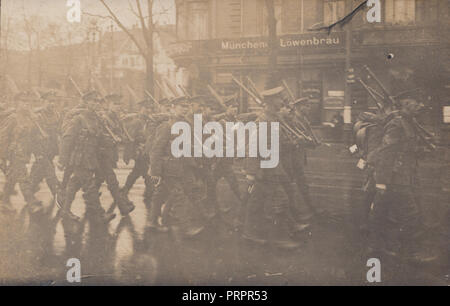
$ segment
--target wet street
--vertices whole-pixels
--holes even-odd
[[[66,279],[66,263],[69,258],[79,258],[81,263],[82,280],[81,285],[127,285],[131,284],[148,285],[361,285],[368,284],[366,280],[368,254],[364,245],[364,238],[352,225],[350,212],[343,208],[328,209],[330,220],[313,220],[310,230],[295,238],[302,242],[302,247],[295,251],[283,251],[267,246],[256,246],[242,240],[233,223],[239,213],[237,202],[227,184],[221,181],[218,193],[220,206],[232,209],[208,222],[205,231],[193,239],[186,239],[182,235],[175,215],[172,221],[171,231],[167,233],[157,233],[146,228],[147,212],[142,200],[144,185],[143,179],[139,179],[129,194],[136,207],[135,211],[128,217],[122,218],[116,209],[117,216],[108,226],[83,222],[83,231],[73,245],[66,245],[63,228],[47,186],[43,182],[37,197],[44,202],[48,212],[43,215],[30,217],[24,208],[20,191],[13,198],[13,205],[17,212],[16,216],[2,215],[0,221],[0,284],[69,285]],[[403,265],[389,259],[382,260],[383,278],[389,283],[444,285],[448,282],[448,273],[443,270],[447,263],[443,259],[429,266]],[[83,216],[85,207],[80,191],[73,205],[74,214]],[[103,208],[108,209],[112,203],[112,199],[104,183],[101,198]],[[116,173],[122,185],[131,168],[121,163]],[[0,183],[5,183],[2,176]],[[175,211],[182,209],[176,206]]]

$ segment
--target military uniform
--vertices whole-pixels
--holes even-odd
[[[2,201],[5,209],[10,210],[10,198],[14,191],[14,187],[18,182],[25,200],[33,212],[37,211],[41,206],[39,202],[34,197],[30,187],[30,183],[26,166],[30,161],[32,150],[32,138],[34,128],[32,114],[26,106],[21,104],[15,110],[10,112],[7,117],[3,119],[0,133],[2,141],[4,141],[1,152],[1,158],[9,164],[5,169],[6,182],[3,188]],[[21,95],[18,99],[24,99]]]
[[[83,188],[83,196],[86,203],[87,213],[92,216],[98,216],[106,221],[110,220],[112,216],[106,215],[99,202],[98,181],[97,177],[100,165],[98,152],[100,149],[100,138],[103,127],[98,117],[93,109],[86,105],[86,109],[81,109],[67,122],[62,141],[60,159],[60,163],[65,167],[65,171],[70,171],[70,175],[64,195],[63,205],[62,209],[66,217],[75,218],[70,212],[70,208],[77,192]],[[87,96],[85,100],[90,101],[95,98]]]
[[[117,114],[111,110],[99,116],[104,116],[103,122],[100,127],[102,131],[99,136],[98,150],[97,152],[99,164],[99,169],[98,167],[95,174],[96,186],[98,191],[105,180],[108,188],[122,215],[127,215],[134,210],[134,205],[127,199],[121,193],[118,180],[114,171],[117,167],[118,157],[118,145],[113,137],[109,132],[105,130],[105,125],[108,125],[113,133],[121,135],[120,129],[118,128],[119,118]]]
[[[360,159],[359,167],[365,172],[366,177],[362,187],[364,194],[364,199],[361,207],[357,214],[359,222],[359,228],[363,230],[367,229],[369,222],[370,209],[376,194],[376,187],[374,176],[374,169],[372,165],[366,165],[368,156],[381,145],[383,134],[383,129],[385,122],[390,120],[388,116],[379,114],[377,115],[370,113],[361,113],[358,119],[354,126],[354,134],[358,151],[357,155]]]
[[[289,170],[289,175],[291,179],[291,185],[286,187],[288,195],[292,195],[296,193],[292,189],[297,188],[299,194],[308,208],[315,214],[317,212],[311,200],[309,189],[305,174],[305,169],[307,158],[306,150],[309,148],[315,148],[316,144],[307,131],[305,131],[306,127],[309,126],[309,122],[304,114],[298,111],[293,111],[284,115],[284,122],[288,122],[293,129],[303,132],[303,135],[299,134],[295,136],[290,135],[291,141],[288,149],[294,153],[289,155],[291,167]],[[294,220],[299,221],[301,218],[299,210],[297,206],[297,201],[290,196],[290,208]],[[300,103],[304,103],[305,99],[300,99],[293,103],[294,106]]]
[[[206,189],[206,202],[211,211],[209,218],[214,217],[218,208],[217,195],[217,185],[220,179],[224,178],[238,201],[242,203],[242,196],[239,188],[239,184],[233,168],[234,158],[224,157],[218,158],[202,158],[201,163],[201,167],[203,179]],[[204,108],[211,108],[204,120],[209,121],[218,120],[225,132],[226,121],[234,122],[236,118],[234,114],[227,110],[227,112],[213,115],[211,115],[211,120],[207,117],[210,116],[211,111],[216,112],[222,110],[221,106],[210,101],[204,104]],[[220,210],[225,213],[229,211],[232,207],[227,207]],[[223,139],[223,143],[227,143],[226,135],[224,132]]]
[[[186,121],[181,115],[163,123],[156,128],[155,137],[150,152],[150,177],[161,179],[156,185],[149,216],[149,226],[161,230],[167,230],[158,223],[158,219],[163,216],[161,209],[163,204],[166,203],[166,210],[170,211],[171,207],[176,203],[183,203],[186,212],[187,222],[187,227],[184,233],[188,236],[195,236],[203,230],[202,219],[202,214],[199,199],[194,191],[195,181],[194,172],[197,166],[193,158],[182,157],[178,158],[173,157],[171,150],[171,141],[175,138],[171,133],[171,127],[176,121]]]
[[[35,160],[30,171],[30,178],[31,190],[34,192],[38,191],[40,182],[45,179],[48,186],[53,196],[56,197],[60,189],[60,183],[56,176],[55,169],[53,161],[59,150],[58,146],[59,140],[59,117],[52,105],[47,105],[35,111],[38,113],[38,121],[46,135],[42,135],[38,130],[35,131],[33,147],[32,147]]]
[[[418,154],[420,150],[417,134],[410,117],[398,111],[385,125],[380,146],[369,154],[368,161],[374,170],[374,180],[377,188],[372,215],[371,229],[375,239],[375,246],[376,250],[385,249],[404,254],[412,254],[417,248],[417,238],[421,228],[420,219],[420,210],[416,201],[413,190],[417,185],[416,175],[418,163]]]
[[[285,186],[291,184],[292,154],[296,153],[292,149],[292,140],[285,129],[280,126],[278,131],[279,137],[279,164],[274,168],[260,168],[260,162],[261,158],[247,158],[247,164],[246,169],[247,175],[255,179],[250,196],[248,200],[246,211],[246,218],[243,230],[243,238],[258,243],[265,243],[269,241],[278,247],[289,249],[296,248],[300,245],[292,240],[289,231],[288,214],[289,201]],[[275,103],[279,96],[282,92],[284,88],[279,87],[262,93],[266,105],[266,109],[263,114],[258,117],[257,122],[267,122],[268,129],[271,129],[271,122],[280,123],[279,108],[269,105]],[[270,146],[269,140],[272,139],[268,136],[268,146]],[[266,132],[271,136],[271,131]],[[257,137],[253,135],[250,137]]]
[[[152,198],[154,191],[154,186],[148,174],[149,166],[149,154],[156,128],[160,124],[163,119],[158,119],[156,114],[151,115],[147,113],[154,109],[152,104],[147,99],[138,103],[142,108],[140,113],[130,114],[122,118],[123,126],[128,132],[132,139],[125,144],[123,159],[127,165],[132,158],[134,160],[134,164],[133,168],[127,177],[126,182],[122,188],[122,192],[126,198],[129,192],[136,181],[139,177],[143,177],[145,182],[144,198],[144,202],[147,208],[150,208]]]

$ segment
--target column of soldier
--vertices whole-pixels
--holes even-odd
[[[191,96],[185,91],[185,96],[156,100],[151,96],[137,103],[139,110],[125,113],[120,95],[101,96],[96,90],[83,94],[79,104],[71,108],[65,108],[58,104],[58,98],[50,93],[41,96],[38,102],[25,92],[2,104],[0,129],[2,144],[0,149],[1,169],[5,177],[0,208],[3,213],[14,212],[10,200],[17,182],[31,214],[40,214],[44,205],[35,197],[40,183],[45,180],[59,208],[59,212],[66,223],[76,224],[81,220],[71,210],[77,192],[82,190],[88,218],[94,222],[109,222],[116,217],[114,213],[116,206],[123,217],[132,213],[135,207],[127,196],[139,177],[145,179],[144,204],[147,209],[147,226],[157,232],[170,231],[169,221],[174,205],[182,206],[186,212],[182,227],[185,237],[194,237],[204,231],[207,221],[228,212],[231,208],[219,208],[216,191],[219,179],[225,178],[236,199],[237,218],[235,222],[245,240],[258,244],[269,244],[284,249],[295,249],[300,246],[297,234],[307,231],[311,219],[321,214],[312,203],[304,171],[307,149],[312,149],[320,145],[309,124],[305,111],[308,106],[308,98],[295,99],[285,82],[272,80],[268,83],[264,92],[258,93],[254,88],[248,88],[234,80],[262,106],[260,111],[239,114],[233,99],[227,100],[207,85],[210,95]],[[419,216],[413,193],[417,152],[422,140],[414,120],[422,105],[411,98],[398,99],[395,106],[385,107],[376,114],[364,114],[355,126],[361,157],[366,160],[368,175],[365,204],[367,221],[373,215],[373,222],[368,222],[375,237],[373,245],[378,249],[388,249],[386,230],[387,216],[395,210],[399,217],[395,227],[402,246],[414,244],[414,240],[409,238],[419,230]],[[241,189],[233,167],[237,164],[233,158],[176,158],[171,155],[171,125],[178,121],[193,122],[193,114],[200,114],[209,121],[256,122],[280,122],[280,163],[275,169],[260,169],[256,158],[247,158],[243,171],[247,180],[246,187]],[[128,164],[133,159],[135,164],[121,188],[114,169],[118,166],[119,146],[123,147],[123,161]],[[113,204],[106,212],[100,201],[100,188],[105,181],[113,199]],[[55,175],[55,165],[64,172],[61,182]],[[301,213],[300,203],[305,203],[310,213]],[[204,187],[201,195],[197,193],[199,184]],[[26,166],[33,160],[29,174]],[[375,90],[368,88],[370,95],[376,94]]]

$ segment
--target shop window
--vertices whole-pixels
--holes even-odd
[[[449,124],[450,122],[450,106],[444,106],[443,109],[443,122],[447,124]]]
[[[331,24],[337,21],[345,16],[345,1],[343,0],[325,0],[324,3],[324,24],[327,25]]]
[[[416,1],[412,0],[385,0],[385,22],[391,24],[410,24],[415,22]]]
[[[322,75],[320,69],[302,69],[299,75],[299,80],[298,88],[299,96],[308,97],[310,102],[310,107],[308,113],[308,117],[312,125],[321,125],[322,101]]]
[[[209,27],[208,14],[209,16],[208,1],[202,1],[200,2],[193,2],[189,3],[189,16],[190,16],[188,24],[188,35],[189,39],[194,40],[203,40],[209,38]]]
[[[332,71],[328,70],[324,71],[322,81],[323,79],[323,105],[322,122],[334,122],[342,114],[344,103],[344,95],[345,97],[344,89],[345,85],[342,76],[342,72],[333,70]]]

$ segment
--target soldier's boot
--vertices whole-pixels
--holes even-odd
[[[13,189],[10,194],[12,196],[16,196],[18,194],[16,189]],[[3,198],[3,192],[0,192],[0,198]]]
[[[203,225],[194,224],[190,224],[185,228],[184,232],[184,236],[187,238],[192,238],[199,235],[205,228]]]
[[[123,199],[119,202],[118,206],[120,213],[122,216],[126,216],[130,214],[135,209],[135,205],[128,199],[124,197],[121,198]]]
[[[207,220],[211,220],[215,218],[217,215],[217,208],[218,204],[217,203],[217,199],[213,197],[206,197],[201,200],[202,204],[203,202],[204,212],[204,216]]]
[[[254,195],[252,194],[245,210],[245,218],[242,230],[242,238],[247,241],[253,243],[262,245],[267,243],[267,222],[265,214],[263,207],[265,207],[258,200],[253,198]]]
[[[162,204],[160,200],[158,201],[151,201],[149,210],[148,217],[147,227],[153,230],[160,232],[167,232],[170,230],[167,226],[160,224],[159,219],[160,221]]]
[[[270,240],[273,246],[280,249],[288,250],[292,250],[296,249],[300,247],[300,243],[294,240],[289,233],[288,222],[287,216],[285,211],[280,206],[274,209],[272,228],[270,232]]]
[[[236,206],[240,206],[244,200],[242,195],[240,191],[238,181],[234,178],[235,179],[230,179],[228,180],[229,186],[238,201],[238,205]],[[231,211],[232,207],[231,206],[227,206],[225,207],[221,207],[220,209],[222,213],[227,213]]]
[[[132,170],[132,171],[127,177],[126,181],[124,185],[120,190],[123,195],[128,197],[128,195],[130,191],[134,185],[138,178],[138,176],[134,174],[134,170]]]
[[[308,223],[298,221],[298,218],[293,217],[290,213],[287,214],[287,221],[289,232],[293,235],[301,234],[302,233],[310,229],[311,225]]]
[[[42,170],[42,163],[41,158],[38,158],[33,164],[31,168],[29,176],[30,184],[30,190],[33,195],[39,191],[39,185],[43,179]]]
[[[309,187],[306,183],[299,186],[299,190],[307,208],[309,209],[309,213],[306,213],[300,216],[300,217],[303,222],[309,222],[312,218],[317,217],[323,217],[325,213],[323,209],[316,207],[312,202],[309,189]]]
[[[57,195],[61,193],[61,184],[54,173],[50,176],[45,177],[47,185],[51,192],[54,199],[56,199]]]
[[[217,184],[212,177],[205,182],[206,186],[206,196],[202,198],[200,202],[202,203],[204,213],[204,217],[208,220],[210,220],[214,219],[217,215],[218,204],[217,200],[216,187]]]
[[[86,204],[86,212],[87,216],[93,220],[98,221],[104,223],[108,223],[113,220],[116,216],[116,214],[112,212],[106,212],[102,207],[100,201],[100,197],[101,193],[100,192],[88,191],[84,196],[83,194]]]
[[[113,206],[117,205],[122,216],[126,216],[130,214],[135,208],[135,206],[132,201],[131,201],[126,197],[124,197],[122,192],[121,192],[119,188],[117,179],[114,177],[107,177],[108,179],[107,184],[115,203]]]
[[[286,213],[289,230],[292,235],[295,235],[303,232],[310,228],[310,224],[307,222],[305,222],[301,215],[299,210],[296,205],[297,204],[296,199],[297,198],[293,197],[288,199],[289,203],[288,209],[288,213]]]
[[[35,193],[39,192],[39,188],[40,190],[39,186],[40,182],[33,182],[31,190],[34,193],[32,194],[37,194]]]
[[[63,218],[64,219],[68,219],[74,222],[80,222],[81,220],[81,218],[77,216],[70,211],[70,209],[64,208],[63,207],[60,211],[61,215]]]
[[[16,211],[13,207],[10,201],[2,201],[2,203],[0,205],[0,212],[4,213],[5,214],[14,214]]]
[[[204,217],[204,213],[201,208],[200,202],[195,200],[191,200],[189,205],[188,203],[189,213],[189,220],[187,224],[184,229],[184,236],[187,238],[192,238],[200,234],[206,228],[203,224]],[[169,208],[171,204],[169,200]]]
[[[44,208],[42,201],[41,201],[36,200],[34,201],[28,205],[28,209],[31,215],[32,214],[38,214],[42,212],[43,212]]]
[[[165,226],[169,226],[170,223],[174,221],[176,222],[177,220],[179,221],[177,217],[172,214],[172,202],[168,203],[166,202],[162,207],[161,217],[159,218],[160,222],[161,225]]]
[[[24,181],[19,182],[19,183],[21,191],[27,204],[27,208],[30,214],[37,214],[43,211],[44,209],[42,202],[36,199],[31,189],[32,189],[30,185],[25,181]]]
[[[135,205],[125,196],[123,194],[119,188],[117,184],[112,185],[108,184],[108,188],[114,200],[113,204],[108,211],[108,213],[112,213],[115,207],[118,207],[121,215],[123,216],[127,216],[128,215],[135,209]]]
[[[95,208],[92,208],[87,211],[88,214],[91,214],[94,219],[106,224],[112,221],[116,216],[116,214],[112,212],[106,212],[103,208],[99,207]]]
[[[81,220],[82,219],[71,212],[71,206],[73,201],[74,201],[76,193],[78,192],[78,189],[73,185],[69,183],[65,192],[61,192],[61,198],[58,194],[56,199],[57,203],[57,204],[60,208],[60,213],[62,218],[65,219],[70,220],[73,222],[80,222]]]
[[[6,183],[2,194],[0,207],[0,211],[7,214],[14,213],[15,213],[15,210],[12,205],[10,199],[11,192],[11,188],[9,188],[8,183]]]

